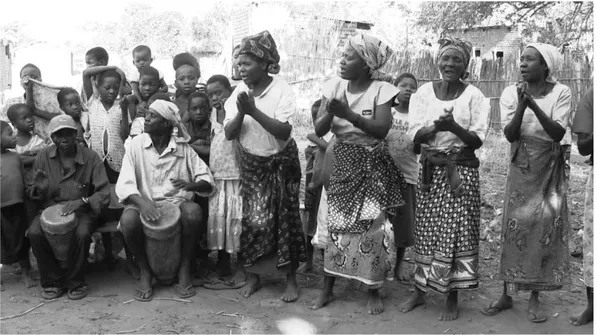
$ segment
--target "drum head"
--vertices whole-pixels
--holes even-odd
[[[41,215],[40,220],[41,226],[43,231],[50,234],[65,234],[73,229],[76,225],[76,218],[74,213],[64,216],[60,214],[64,206],[63,204],[58,204],[49,207],[44,210]]]
[[[159,219],[154,222],[148,222],[141,215],[141,220],[144,226],[150,230],[157,231],[168,230],[176,226],[179,220],[181,215],[179,206],[167,201],[156,202],[156,205],[161,214]]]

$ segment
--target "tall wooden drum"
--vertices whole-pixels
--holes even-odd
[[[60,262],[62,267],[67,266],[69,248],[77,223],[76,218],[74,213],[64,216],[60,215],[64,205],[62,204],[58,204],[49,207],[44,210],[41,215],[40,220],[41,227],[52,248],[55,258]]]
[[[146,251],[149,265],[158,280],[165,283],[171,283],[177,275],[180,266],[182,246],[181,241],[181,226],[179,222],[181,214],[179,207],[167,201],[163,201],[156,204],[161,214],[160,218],[155,222],[149,222],[141,218],[144,233],[146,237]]]

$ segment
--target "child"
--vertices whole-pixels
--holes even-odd
[[[16,147],[17,141],[10,125],[4,121],[0,121],[0,142],[1,162],[0,166],[1,190],[1,226],[0,233],[2,242],[0,246],[1,250],[0,258],[0,264],[12,264],[18,261],[21,271],[22,277],[27,288],[35,285],[31,277],[31,266],[29,258],[29,242],[25,234],[28,227],[27,215],[24,203],[24,194],[25,186],[21,159],[17,153],[9,150]],[[0,281],[0,290],[4,290]]]
[[[107,52],[104,48],[100,47],[94,47],[86,52],[85,59],[86,65],[86,69],[97,67],[104,67],[108,65],[109,60],[109,56]],[[121,88],[121,95],[124,96],[130,94],[131,92],[130,84],[126,82]],[[93,93],[97,95],[97,76],[93,75],[90,80],[92,84]],[[80,95],[84,106],[87,106],[87,96],[84,87],[82,87]]]
[[[307,215],[304,230],[307,234],[307,262],[299,268],[299,272],[309,272],[312,268],[312,264],[314,248],[311,242],[317,228],[317,216],[323,183],[321,176],[323,165],[323,161],[328,144],[333,134],[330,132],[321,138],[312,133],[308,134],[307,138],[311,143],[305,150],[305,154],[307,162],[306,171],[305,194],[305,211]],[[312,106],[311,110],[313,121],[317,116],[321,104],[321,100],[317,100]]]
[[[24,168],[25,181],[30,183],[32,176],[32,168],[36,158],[37,153],[42,149],[48,146],[50,143],[42,138],[35,132],[35,128],[33,120],[33,116],[31,108],[25,104],[16,104],[8,108],[7,115],[14,128],[17,130],[16,139],[16,152],[20,155]]]
[[[242,231],[241,221],[242,217],[242,199],[240,193],[240,172],[235,150],[236,142],[226,140],[223,124],[226,115],[224,104],[232,92],[230,83],[224,75],[214,75],[207,82],[207,94],[213,107],[211,118],[212,133],[211,148],[218,155],[211,155],[209,163],[216,185],[216,192],[209,199],[209,212],[213,214],[208,217],[207,231],[208,235],[207,242],[209,250],[218,250],[218,276],[223,277],[231,273],[230,254],[237,254],[240,250],[240,235]],[[229,288],[240,287],[244,281],[244,272],[237,270],[234,277],[229,283]],[[213,284],[206,284],[205,288],[215,288]],[[238,264],[237,269],[242,266]]]
[[[211,136],[211,122],[209,121],[211,108],[208,96],[202,92],[194,92],[189,95],[188,102],[188,112],[190,120],[184,123],[184,125],[191,136],[191,140],[189,142],[191,146],[203,161],[207,164],[209,164]]]
[[[90,148],[98,153],[104,162],[110,184],[116,184],[124,155],[124,140],[129,136],[128,113],[127,108],[120,108],[119,92],[121,92],[126,80],[124,73],[118,68],[114,66],[99,66],[83,70],[83,81],[85,94],[88,100],[87,107],[89,111],[90,139]],[[97,76],[97,93],[93,92],[91,77]]]
[[[182,53],[175,55],[173,59],[173,68],[176,72],[180,66],[185,65],[189,65],[197,69],[199,78],[200,76],[200,68],[199,63],[195,57],[189,53]]]
[[[82,117],[83,111],[80,97],[78,93],[74,88],[66,87],[60,90],[57,95],[57,99],[61,110],[66,114],[72,117],[77,126],[77,140],[78,144],[84,147],[88,147],[87,141],[89,140],[88,135],[89,126],[88,125],[88,115],[84,118],[87,122],[86,127],[83,126]]]
[[[185,123],[191,119],[187,114],[187,110],[189,103],[189,95],[197,90],[197,85],[199,77],[199,70],[187,64],[182,64],[176,71],[175,87],[177,88],[176,98],[175,98],[174,102],[179,109],[182,122]]]
[[[130,131],[130,136],[133,137],[143,133],[144,128],[145,116],[149,107],[148,101],[150,97],[159,92],[161,83],[159,71],[151,66],[140,67],[138,79],[136,78],[137,82],[133,81],[133,90],[136,86],[138,97],[131,94],[127,100],[130,119],[133,120]]]
[[[141,69],[145,68],[150,66],[153,60],[150,48],[144,45],[140,45],[135,47],[133,51],[133,63],[138,71],[130,78],[133,94],[141,104],[145,104],[148,99],[143,99],[142,95],[140,91],[140,83]],[[164,79],[163,75],[158,70],[158,88],[160,92],[168,93],[168,87]]]
[[[413,142],[406,134],[409,126],[408,121],[409,103],[411,95],[417,91],[417,82],[415,76],[409,73],[404,73],[397,78],[396,82],[400,92],[396,98],[398,105],[392,110],[393,120],[392,127],[385,140],[388,144],[388,148],[395,163],[402,172],[407,184],[404,197],[406,202],[404,206],[398,208],[396,214],[392,219],[392,223],[394,227],[395,241],[397,248],[397,255],[396,278],[401,281],[410,281],[410,275],[404,268],[403,260],[406,248],[414,245],[414,226],[416,202],[416,188],[419,170],[419,166],[417,156]]]

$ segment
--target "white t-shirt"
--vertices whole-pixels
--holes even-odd
[[[414,145],[413,141],[407,134],[409,125],[407,113],[401,113],[392,107],[392,117],[393,115],[392,127],[386,138],[390,154],[396,164],[402,172],[407,183],[416,185],[419,171],[419,166],[417,156],[413,151]]]

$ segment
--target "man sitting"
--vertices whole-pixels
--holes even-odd
[[[178,283],[173,286],[180,297],[187,298],[195,294],[191,281],[191,272],[194,262],[198,233],[206,224],[199,206],[193,202],[194,193],[206,197],[212,194],[214,184],[212,175],[207,166],[199,157],[188,143],[190,136],[181,123],[178,109],[174,103],[156,99],[150,106],[145,118],[144,133],[137,136],[130,141],[127,147],[120,175],[116,185],[116,193],[120,201],[126,205],[120,220],[121,229],[126,241],[138,264],[141,272],[140,286],[136,291],[134,298],[140,301],[148,301],[152,299],[153,293],[151,284],[153,277],[145,250],[145,236],[142,228],[141,217],[148,222],[159,220],[160,214],[154,202],[158,201],[168,201],[179,206],[181,211],[182,238],[181,263],[178,274]],[[178,129],[178,138],[173,135],[173,129]]]
[[[39,200],[42,210],[56,204],[65,204],[60,215],[67,215],[74,213],[78,222],[69,245],[67,269],[63,269],[54,256],[51,245],[41,228],[39,213],[34,219],[28,230],[28,235],[40,272],[42,292],[41,296],[45,299],[60,298],[68,288],[68,298],[72,300],[83,299],[87,294],[88,287],[85,283],[83,269],[87,256],[91,239],[100,211],[108,204],[110,192],[108,179],[103,163],[98,154],[90,149],[77,145],[77,125],[70,115],[60,115],[53,118],[48,125],[50,136],[54,144],[41,150],[37,155],[33,168],[35,172],[33,184],[28,186],[28,192],[31,198]]]

